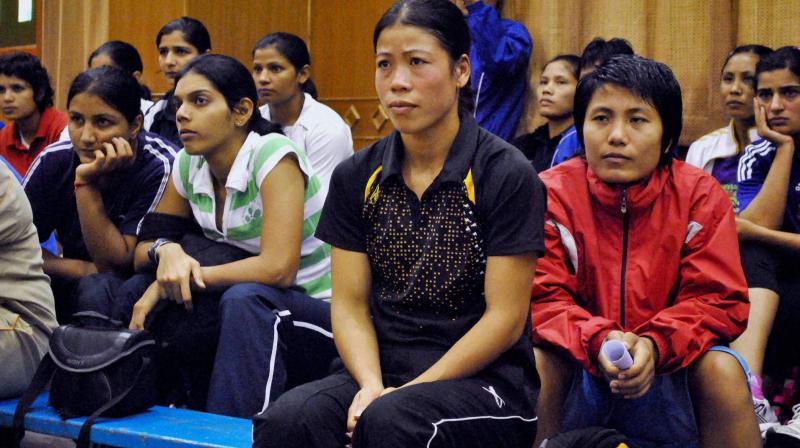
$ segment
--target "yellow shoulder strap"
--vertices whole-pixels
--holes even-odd
[[[371,191],[373,185],[377,179],[382,170],[382,165],[380,165],[372,174],[369,179],[366,185],[364,192],[364,199],[365,203],[368,200],[370,191]]]
[[[473,204],[476,204],[475,191],[472,172],[470,168],[464,182],[467,191],[468,197]]]

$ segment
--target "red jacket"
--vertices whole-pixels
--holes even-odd
[[[625,188],[604,183],[589,168],[584,159],[575,158],[540,174],[548,189],[548,208],[545,227],[546,254],[538,261],[531,306],[534,344],[547,344],[564,350],[583,367],[596,374],[596,359],[605,336],[612,330],[630,331],[654,340],[659,354],[657,374],[669,373],[688,366],[711,346],[733,340],[745,329],[749,310],[747,287],[740,260],[736,228],[731,203],[715,179],[701,170],[675,160],[670,166],[657,169],[648,181]]]
[[[68,123],[68,115],[52,107],[48,107],[42,112],[36,134],[29,147],[25,147],[20,139],[16,121],[12,122],[0,131],[0,155],[6,159],[23,178],[28,169],[38,155],[50,144],[58,141],[62,132]]]

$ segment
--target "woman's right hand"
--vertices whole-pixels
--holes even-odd
[[[206,286],[203,279],[202,270],[199,262],[185,253],[180,245],[176,243],[168,243],[158,248],[158,256],[159,262],[156,276],[160,288],[167,297],[179,304],[183,304],[189,312],[192,308],[191,293],[192,283],[203,290]]]
[[[778,147],[780,147],[784,144],[788,143],[793,145],[793,139],[791,136],[780,133],[770,128],[766,116],[766,109],[756,97],[754,100],[754,108],[757,131],[760,136],[770,141]]]
[[[363,412],[373,401],[381,396],[385,388],[380,385],[375,386],[370,386],[362,387],[355,396],[351,405],[348,411],[347,422],[346,426],[348,435],[352,433],[360,417]]]

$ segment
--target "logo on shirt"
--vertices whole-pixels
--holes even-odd
[[[493,386],[489,386],[487,389],[487,387],[483,387],[484,390],[488,392],[494,397],[495,401],[499,408],[502,408],[505,404],[503,399],[499,397],[499,396]]]
[[[247,209],[245,210],[244,217],[245,222],[250,222],[257,219],[261,218],[262,212],[261,208],[256,205],[250,204],[252,205],[248,205]]]

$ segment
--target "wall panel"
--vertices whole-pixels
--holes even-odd
[[[158,31],[167,21],[185,15],[185,1],[150,1],[145,8],[141,0],[114,0],[110,6],[108,40],[122,40],[128,42],[137,48],[142,58],[144,66],[143,80],[153,92],[162,93],[169,89],[169,83],[162,75],[158,65],[155,38]]]
[[[793,0],[506,0],[503,12],[504,16],[520,21],[528,27],[534,40],[534,52],[530,68],[531,86],[536,86],[543,63],[557,54],[566,53],[579,54],[584,46],[594,37],[622,37],[630,41],[638,54],[664,62],[672,68],[682,87],[684,98],[684,131],[680,142],[688,144],[707,132],[721,126],[726,121],[718,91],[722,61],[727,53],[737,44],[760,43],[774,47],[800,44],[800,4]],[[535,101],[529,101],[528,120],[520,132],[530,131],[544,120],[536,113]]]
[[[391,5],[392,0],[377,0],[363,3],[354,9],[351,0],[316,0],[312,3],[311,28],[311,49],[315,83],[319,90],[321,100],[338,112],[350,123],[354,138],[354,148],[359,149],[391,131],[391,124],[386,121],[380,108],[374,86],[374,52],[372,46],[372,35],[375,25],[384,11]]]
[[[668,2],[658,2],[654,11],[653,42],[650,50],[644,55],[665,63],[671,67],[682,88],[683,102],[684,126],[682,135],[684,144],[690,143],[711,130],[719,128],[727,122],[718,90],[723,59],[733,46],[734,27],[729,0],[715,0],[700,2],[692,0],[673,0]]]
[[[42,60],[48,70],[55,93],[55,103],[58,108],[65,109],[67,92],[72,79],[85,68],[86,58],[91,51],[107,39],[109,24],[109,0],[47,0],[42,2],[43,6],[42,17]]]
[[[760,43],[776,48],[788,45],[800,45],[800,3],[796,0],[733,0],[736,4],[738,11],[737,44]]]
[[[266,0],[255,2],[244,0],[167,0],[163,1],[119,0],[41,0],[41,54],[55,84],[57,106],[63,108],[69,82],[83,68],[88,52],[107,39],[124,39],[138,47],[145,65],[144,80],[155,93],[164,93],[170,85],[159,73],[154,39],[159,28],[168,21],[182,15],[191,15],[205,22],[211,32],[213,51],[233,55],[249,66],[251,47],[260,36],[272,31],[289,31],[304,37],[311,46],[314,78],[322,99],[343,115],[354,106],[362,120],[353,128],[357,146],[387,132],[390,126],[382,126],[380,130],[367,123],[369,117],[378,110],[373,78],[372,29],[392,0]],[[800,9],[796,0],[505,0],[503,15],[526,24],[535,42],[530,68],[531,86],[535,85],[544,62],[559,53],[578,53],[591,38],[620,36],[629,39],[638,53],[664,62],[672,67],[683,87],[685,124],[682,142],[688,143],[725,122],[717,90],[722,59],[735,44],[761,43],[774,47],[800,43]],[[529,130],[541,122],[531,100],[527,119],[522,130]]]

